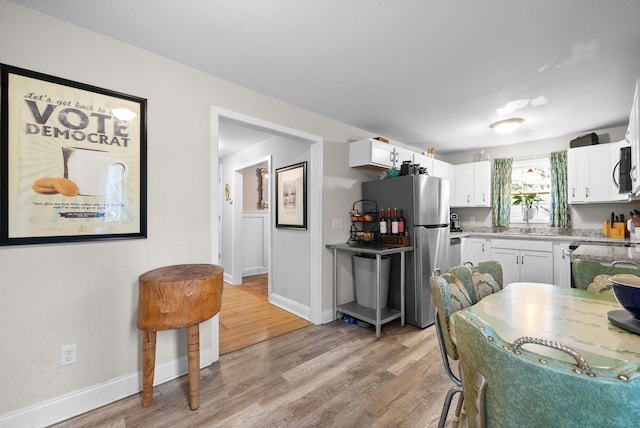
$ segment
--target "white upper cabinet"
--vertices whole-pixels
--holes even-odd
[[[447,179],[451,180],[451,176],[453,175],[453,165],[443,161],[433,158],[432,174],[433,176]]]
[[[412,163],[417,164],[427,169],[427,174],[437,177],[451,179],[452,174],[453,165],[402,147],[397,146],[374,139],[365,139],[350,143],[349,152],[349,167],[372,167],[375,169],[388,169],[394,167],[399,169],[404,161],[408,161]]]
[[[454,207],[491,207],[491,161],[476,162],[456,165],[454,165],[455,177],[453,181],[453,193],[450,206]]]
[[[434,158],[429,156],[423,155],[414,152],[413,161],[414,164],[418,164],[420,168],[426,168],[427,173],[428,175],[432,175],[436,176],[433,173],[433,166]]]
[[[624,141],[616,143],[594,145],[568,149],[567,154],[568,194],[569,204],[611,202],[628,200],[628,195],[619,193],[617,184],[618,178],[613,174],[619,170],[615,167],[619,160],[620,148],[628,144]]]
[[[365,139],[350,143],[349,158],[349,167],[355,167],[370,166],[387,169],[395,166],[398,170],[403,161],[409,161],[413,162],[413,151],[374,139]]]

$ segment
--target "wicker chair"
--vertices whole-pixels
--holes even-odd
[[[461,393],[456,409],[454,419],[458,421],[464,398],[463,394],[462,377],[452,371],[450,360],[459,360],[458,351],[450,336],[450,317],[453,313],[477,303],[480,298],[490,294],[489,290],[497,291],[501,289],[503,281],[501,263],[494,261],[480,263],[476,266],[459,266],[451,268],[445,273],[439,276],[431,276],[430,283],[434,303],[436,310],[436,318],[435,327],[445,371],[448,376],[454,384],[448,391],[444,401],[438,426],[440,428],[444,427],[451,403],[456,394]]]

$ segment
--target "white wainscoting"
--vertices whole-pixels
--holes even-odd
[[[251,213],[247,212],[243,214],[243,244],[242,267],[242,275],[245,276],[260,274],[268,272],[268,260],[269,256],[268,245],[268,238],[269,216],[265,213]]]

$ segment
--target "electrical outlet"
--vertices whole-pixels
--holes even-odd
[[[333,218],[332,221],[332,228],[335,229],[342,229],[343,227],[343,218]]]
[[[76,360],[76,344],[72,344],[70,345],[66,345],[61,347],[61,353],[60,366],[64,366],[68,365],[75,364]]]

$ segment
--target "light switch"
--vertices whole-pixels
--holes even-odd
[[[333,220],[332,225],[333,229],[343,229],[343,218],[333,218]]]

